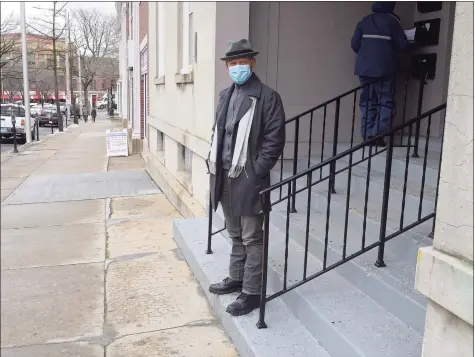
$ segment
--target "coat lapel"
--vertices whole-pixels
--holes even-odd
[[[223,102],[219,103],[219,107],[217,115],[217,125],[218,129],[223,130],[226,122],[227,109],[230,101],[231,96],[233,92],[233,86],[231,86],[223,96],[221,101]]]
[[[244,98],[240,104],[237,115],[236,119],[236,123],[240,123],[239,122],[250,108],[252,104],[252,101],[250,97],[259,98],[261,94],[262,88],[262,84],[258,77],[254,73],[249,80],[245,85],[244,84],[246,92],[249,95]]]
[[[246,113],[250,108],[252,104],[252,100],[248,97],[250,96],[245,96],[240,104],[236,117],[236,124],[240,122],[240,121]]]

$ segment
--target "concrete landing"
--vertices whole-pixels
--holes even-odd
[[[161,191],[151,179],[144,169],[137,170],[128,170],[109,172],[79,173],[75,174],[64,174],[32,176],[22,183],[2,204],[7,205],[33,203],[96,199],[110,197],[142,195],[161,193]]]
[[[230,245],[222,235],[218,234],[213,237],[213,254],[206,255],[207,219],[203,218],[180,220],[174,221],[174,238],[200,284],[213,310],[235,345],[241,357],[331,357],[328,353],[318,342],[280,299],[275,299],[266,305],[267,313],[266,317],[267,329],[260,329],[256,327],[259,311],[255,310],[247,316],[233,317],[225,312],[226,306],[236,299],[238,294],[219,296],[213,295],[208,292],[210,282],[220,281],[227,275],[229,260]]]

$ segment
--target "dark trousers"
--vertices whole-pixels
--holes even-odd
[[[361,91],[359,104],[361,112],[361,133],[363,138],[366,139],[370,136],[376,136],[384,133],[390,129],[391,123],[394,113],[394,79],[389,79],[387,80],[381,80],[376,83],[365,86]],[[366,84],[375,80],[377,78],[365,77],[359,77],[361,85]]]
[[[237,217],[231,215],[230,179],[227,170],[223,170],[223,190],[220,200],[224,213],[227,231],[232,241],[232,248],[230,257],[229,276],[232,280],[243,281],[242,292],[253,295],[259,295],[261,287],[263,236],[263,231],[264,215],[248,216],[243,216]]]

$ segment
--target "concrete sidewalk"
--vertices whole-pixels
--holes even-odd
[[[1,354],[5,357],[103,357],[181,356],[186,357],[233,357],[237,353],[210,310],[199,286],[172,238],[172,221],[180,216],[145,171],[143,159],[137,155],[124,158],[106,158],[105,129],[120,125],[103,117],[94,122],[82,123],[64,133],[57,134],[15,156],[2,155],[1,177]]]

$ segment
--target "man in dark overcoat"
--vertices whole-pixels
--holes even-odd
[[[226,294],[234,292],[241,292],[237,299],[227,307],[227,312],[234,316],[247,314],[259,306],[259,301],[261,286],[264,214],[270,210],[270,197],[262,197],[258,192],[270,186],[270,172],[283,152],[285,141],[285,116],[282,101],[278,93],[261,82],[254,72],[257,52],[253,51],[251,45],[247,39],[229,42],[229,47],[223,60],[234,84],[220,92],[208,161],[210,174],[211,201],[214,211],[221,202],[227,229],[232,242],[232,248],[230,259],[229,275],[221,282],[210,285],[209,292],[216,294]]]

